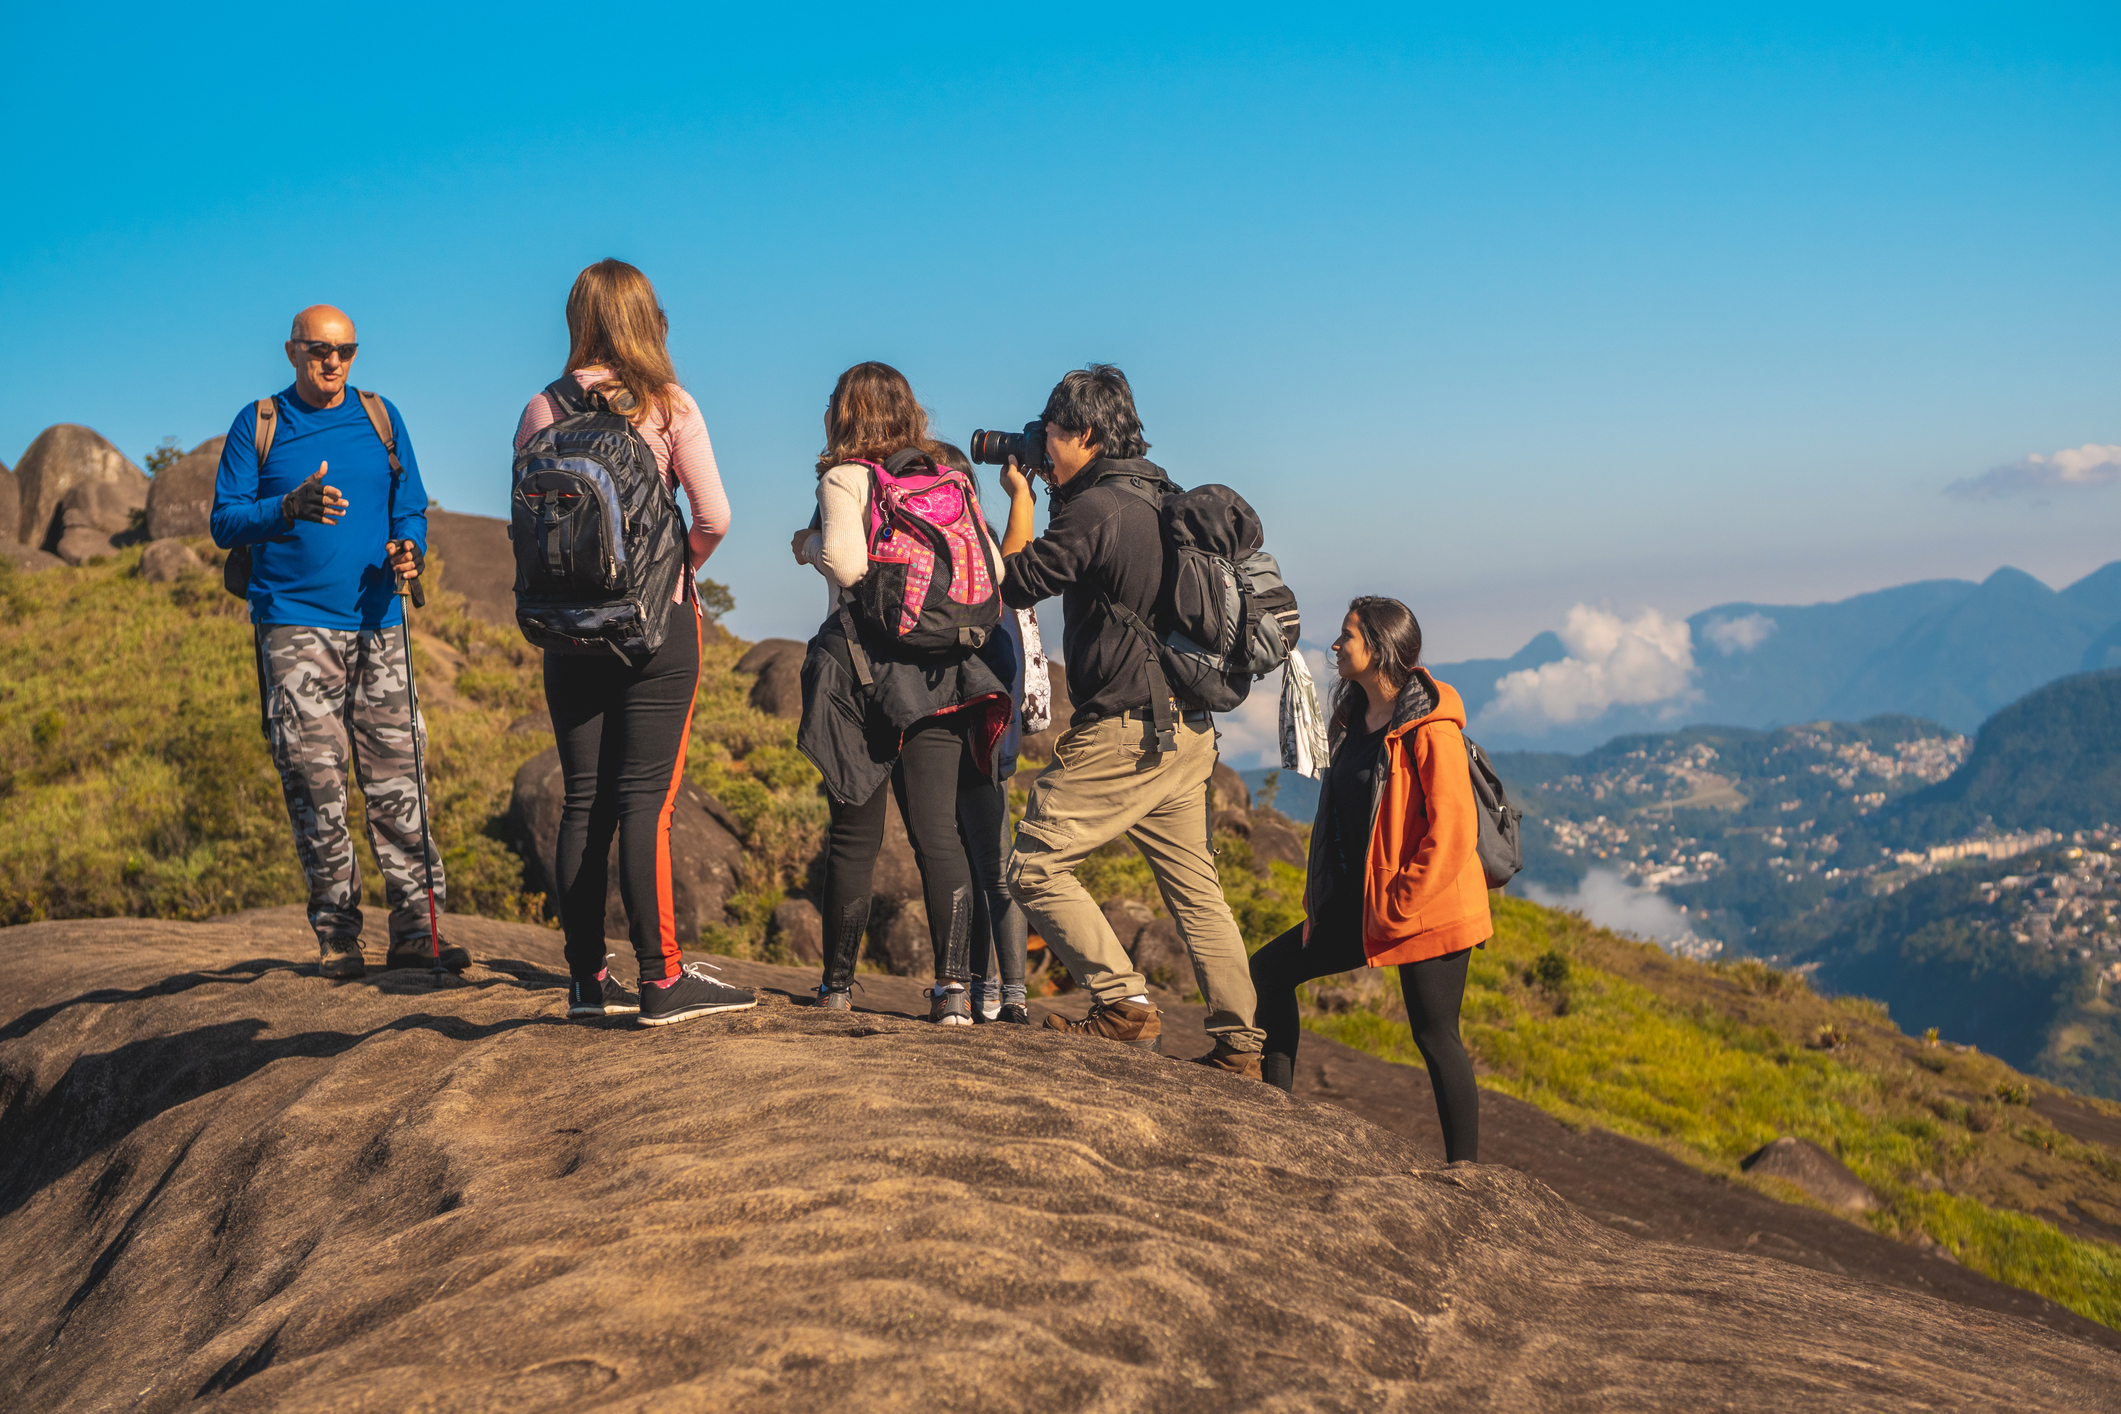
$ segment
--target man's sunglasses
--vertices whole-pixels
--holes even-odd
[[[324,341],[305,341],[295,340],[296,345],[302,348],[310,358],[320,361],[327,359],[335,351],[342,362],[349,362],[355,357],[358,347],[358,343],[345,343],[335,344]]]

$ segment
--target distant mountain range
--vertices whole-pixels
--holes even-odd
[[[1688,618],[1694,664],[1690,690],[1659,701],[1613,708],[1592,719],[1558,724],[1542,732],[1480,720],[1507,674],[1559,662],[1568,655],[1560,635],[1543,632],[1512,657],[1433,665],[1434,673],[1457,688],[1470,711],[1471,733],[1492,750],[1579,751],[1626,733],[1666,731],[1696,723],[1767,728],[1814,721],[1860,721],[1883,714],[1904,714],[1970,733],[1995,712],[2047,682],[2076,672],[2121,666],[2121,561],[2114,562],[2058,592],[2016,568],[2001,568],[1983,582],[1934,579],[1825,604],[1794,606],[1740,602],[1718,605]]]

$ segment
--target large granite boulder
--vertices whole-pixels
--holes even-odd
[[[789,898],[779,904],[773,912],[768,932],[769,941],[781,947],[789,957],[802,964],[820,964],[823,959],[823,933],[822,920],[818,907],[809,899]]]
[[[1192,991],[1195,981],[1191,960],[1174,922],[1139,901],[1118,899],[1102,904],[1103,913],[1136,967],[1151,985],[1168,990]]]
[[[148,534],[151,539],[207,536],[209,532],[217,471],[226,436],[216,436],[199,445],[152,477],[146,501]]]
[[[177,539],[164,539],[150,542],[143,552],[139,568],[139,577],[151,583],[167,583],[204,570],[204,562],[184,541]]]
[[[800,720],[802,713],[801,669],[808,645],[791,639],[769,638],[756,643],[735,663],[736,670],[757,675],[749,695],[750,704],[759,711],[789,720]]]
[[[1793,1184],[1827,1206],[1853,1213],[1865,1213],[1881,1206],[1876,1194],[1837,1157],[1812,1141],[1785,1134],[1741,1160],[1740,1167],[1746,1172],[1777,1178]]]
[[[464,595],[468,614],[510,629],[516,626],[514,598],[515,567],[507,520],[430,508],[428,512],[428,551],[440,559],[438,581],[439,587]]]
[[[76,484],[62,497],[58,512],[59,535],[50,547],[59,557],[76,566],[94,557],[111,553],[120,544],[134,540],[134,515],[144,508],[149,484],[124,481],[87,481]]]
[[[59,515],[60,502],[73,487],[85,482],[107,482],[136,489],[135,505],[143,505],[149,478],[110,443],[86,426],[60,424],[47,428],[34,440],[15,468],[19,513],[17,539],[41,549],[55,550],[63,530]]]
[[[692,946],[704,926],[727,922],[724,907],[735,886],[735,870],[743,852],[732,820],[722,805],[688,781],[681,785],[671,818],[670,843],[675,924],[681,945]],[[546,895],[548,912],[557,915],[557,889],[552,873],[565,790],[556,747],[531,758],[516,774],[508,822],[525,861],[526,888]],[[629,936],[620,886],[617,837],[612,843],[604,928],[607,937],[619,939]]]
[[[66,562],[54,555],[19,542],[0,540],[0,556],[12,564],[18,571],[29,572],[64,566]]]
[[[1218,760],[1213,769],[1210,780],[1210,807],[1212,811],[1249,811],[1251,802],[1250,789],[1236,771],[1227,764]]]
[[[0,544],[20,543],[19,483],[13,472],[4,463],[0,463]]]
[[[464,917],[453,930],[479,961],[462,981],[436,986],[417,970],[333,983],[315,975],[315,943],[292,908],[205,924],[123,919],[38,923],[0,933],[0,1067],[8,1095],[0,1155],[0,1405],[17,1414],[80,1410],[655,1410],[1310,1411],[2112,1410],[2121,1358],[2060,1328],[1776,1260],[1630,1235],[1505,1164],[1446,1164],[1425,1144],[1327,1105],[1173,1059],[1030,1028],[929,1026],[910,982],[878,977],[850,1015],[795,1004],[815,974],[729,960],[722,975],[760,991],[758,1008],[650,1031],[629,1018],[570,1024],[557,934]],[[1360,1059],[1389,1074],[1379,1094],[1419,1095],[1422,1070]],[[1886,1241],[1857,1223],[1791,1209],[1842,1231],[1850,1253]],[[1172,1009],[1191,1030],[1173,1055],[1205,1050],[1193,1009]],[[1690,1173],[1691,1195],[1731,1188]]]
[[[1251,849],[1254,871],[1263,876],[1269,874],[1271,863],[1280,862],[1302,869],[1308,864],[1307,853],[1301,838],[1287,818],[1270,809],[1222,809],[1213,814],[1213,827],[1216,832],[1233,834],[1248,841]]]

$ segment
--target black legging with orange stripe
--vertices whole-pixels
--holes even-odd
[[[668,837],[670,818],[682,774],[700,663],[699,627],[686,606],[674,609],[667,641],[644,668],[631,668],[612,656],[545,655],[545,687],[565,783],[565,803],[559,829],[555,873],[566,958],[575,978],[588,981],[605,966],[605,916],[611,843],[618,838],[621,893],[642,981],[664,980],[678,973],[682,944],[675,931]]]

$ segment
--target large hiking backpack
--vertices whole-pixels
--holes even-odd
[[[560,417],[532,435],[514,457],[510,535],[516,564],[516,621],[535,646],[562,653],[613,654],[635,666],[645,665],[665,641],[679,581],[686,578],[686,525],[673,490],[656,466],[652,450],[632,422],[567,375],[545,388]]]
[[[853,589],[855,610],[868,627],[913,656],[982,646],[1000,620],[999,572],[986,537],[974,483],[964,470],[941,465],[914,448],[894,454],[882,463],[859,462],[871,471],[870,497],[865,532],[870,570]]]
[[[1246,699],[1254,681],[1282,666],[1300,637],[1300,609],[1273,556],[1264,550],[1263,526],[1255,510],[1232,488],[1211,484],[1187,491],[1174,488],[1159,497],[1135,478],[1127,488],[1157,503],[1166,562],[1153,628],[1127,607],[1107,597],[1108,606],[1149,648],[1152,701],[1161,751],[1176,749],[1168,718],[1172,699],[1213,712],[1232,711]]]
[[[1478,834],[1476,848],[1490,890],[1504,887],[1521,869],[1524,864],[1519,824],[1523,813],[1512,805],[1502,781],[1485,752],[1468,737],[1465,741],[1472,786],[1478,808]]]
[[[356,397],[371,426],[384,446],[392,478],[394,492],[404,473],[396,449],[395,433],[381,395],[367,390],[349,389]],[[261,477],[265,463],[276,437],[279,410],[276,396],[256,400],[253,438],[255,465]],[[248,544],[230,548],[223,565],[223,587],[234,596],[246,598],[253,567],[252,549]]]

